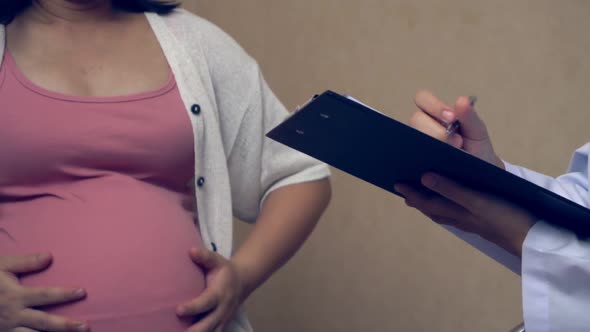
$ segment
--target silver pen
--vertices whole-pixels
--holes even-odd
[[[446,131],[446,135],[449,136],[455,133],[460,127],[460,121],[459,123],[458,119],[447,125]],[[471,109],[473,109],[477,100],[477,96],[468,96],[469,100]]]

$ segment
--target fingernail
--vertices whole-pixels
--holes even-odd
[[[405,199],[407,198],[406,195],[405,191],[404,193],[404,188],[398,185],[395,185],[394,188],[397,192],[399,194]]]
[[[431,173],[423,175],[422,180],[423,185],[424,185],[429,188],[433,188],[436,186],[438,179],[438,177],[433,174],[429,174]]]
[[[76,330],[81,332],[85,332],[89,331],[89,328],[87,324],[83,323],[76,323],[75,328]]]
[[[452,112],[448,110],[444,110],[442,113],[442,119],[449,123],[453,122],[455,119],[455,114]]]
[[[81,297],[86,295],[86,291],[84,289],[80,288],[79,288],[74,291],[74,293],[75,295]]]
[[[458,134],[457,133],[453,133],[450,138],[450,142],[453,146],[457,148],[461,148],[462,142],[463,142],[462,137]]]
[[[178,306],[180,307],[177,307],[176,311],[178,315],[184,315],[186,311],[186,307],[182,306]]]
[[[40,261],[42,261],[46,260],[50,258],[50,254],[46,253],[42,253],[37,255],[37,259]]]

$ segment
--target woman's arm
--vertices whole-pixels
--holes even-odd
[[[264,203],[256,225],[244,243],[230,260],[212,251],[192,249],[190,255],[194,262],[203,268],[207,273],[207,289],[198,297],[177,307],[177,314],[182,317],[194,317],[200,315],[205,316],[190,328],[188,332],[222,332],[244,300],[265,281],[297,251],[314,228],[330,199],[331,191],[328,179],[290,185],[279,188],[270,193]]]
[[[331,196],[331,187],[328,179],[286,186],[273,191],[268,197],[263,205],[262,209],[255,226],[247,238],[232,258],[239,272],[240,277],[244,284],[246,297],[266,280],[297,251],[312,231],[323,212],[327,206]]]

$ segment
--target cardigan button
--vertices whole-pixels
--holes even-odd
[[[199,115],[201,111],[201,108],[199,104],[193,104],[191,107],[191,112],[195,115]]]
[[[205,178],[203,177],[199,177],[197,181],[197,185],[200,187],[202,187],[205,183]]]

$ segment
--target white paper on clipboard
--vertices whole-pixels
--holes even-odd
[[[353,97],[347,94],[344,94],[343,96],[350,100],[351,100],[372,110],[383,115],[387,115],[368,105]]]

